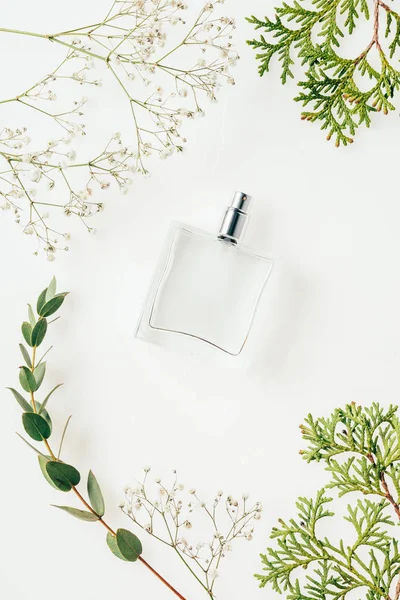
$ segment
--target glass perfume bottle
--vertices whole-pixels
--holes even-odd
[[[260,299],[274,264],[270,259],[255,254],[241,243],[249,216],[251,197],[243,192],[236,192],[231,205],[226,211],[218,234],[211,234],[181,223],[172,223],[136,331],[136,337],[152,342],[176,348],[178,340],[185,347],[202,342],[231,355],[236,356],[241,353],[248,337]]]

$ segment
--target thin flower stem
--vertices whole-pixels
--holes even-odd
[[[171,547],[173,547],[175,551],[186,566],[195,578],[205,590],[208,594],[210,592],[209,591],[207,587],[200,579],[195,573],[187,562],[177,548],[175,540],[174,540],[164,513],[162,513],[162,516],[166,526],[169,535],[171,540]],[[212,594],[209,594],[212,599]]]
[[[107,60],[102,56],[98,54],[92,52],[83,48],[79,48],[79,53],[82,54],[104,61]],[[74,50],[76,50],[75,46],[57,38],[56,37],[48,36],[48,39],[51,41]]]
[[[86,26],[85,26],[66,31],[56,33],[51,37],[69,36],[82,32],[87,29],[91,30],[97,27],[100,27],[105,23],[103,22],[92,25]]]
[[[211,599],[214,599],[214,596],[211,590],[212,589],[208,589],[207,585],[204,584],[196,574],[182,555],[175,546],[173,546],[175,551],[179,557],[198,582],[203,588],[207,593]]]
[[[27,31],[12,29],[4,28],[0,28],[0,33],[7,33],[19,35],[23,35],[32,37],[36,37],[45,39],[49,39],[49,35],[45,34],[39,34],[41,33]]]

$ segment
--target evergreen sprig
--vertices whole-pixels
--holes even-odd
[[[315,499],[299,498],[296,504],[297,516],[287,521],[280,518],[278,526],[273,528],[271,538],[276,540],[276,546],[267,549],[267,554],[261,555],[264,573],[256,575],[261,588],[270,583],[275,591],[286,594],[287,600],[342,600],[353,598],[400,600],[400,556],[397,538],[392,528],[400,518],[399,500],[400,496],[400,424],[395,405],[386,410],[376,403],[365,408],[351,404],[342,409],[336,409],[330,417],[314,419],[310,414],[301,427],[303,438],[308,445],[301,453],[306,462],[324,461],[330,476],[329,484],[317,492]],[[331,509],[333,499],[326,494],[327,489],[337,490],[338,496],[356,492],[363,494],[347,506],[347,513],[343,518],[352,525],[352,539],[335,541],[322,535],[323,523],[334,518],[334,513]],[[302,576],[303,569],[308,572]]]
[[[275,9],[275,18],[261,20],[253,16],[247,20],[254,25],[256,30],[263,29],[266,35],[261,34],[260,39],[248,41],[249,45],[258,50],[256,57],[260,62],[259,72],[261,76],[269,71],[272,58],[276,56],[281,68],[281,80],[284,85],[289,78],[295,78],[293,67],[297,58],[301,66],[305,68],[305,78],[297,82],[301,90],[295,99],[308,109],[301,113],[302,120],[321,123],[321,129],[327,130],[327,140],[333,138],[337,146],[351,144],[358,127],[362,125],[369,127],[373,113],[382,111],[385,115],[396,109],[392,100],[400,87],[400,71],[395,65],[398,61],[398,51],[400,47],[400,15],[381,0],[310,0],[311,9],[304,6],[304,0],[293,0],[293,4],[284,3]],[[360,20],[373,20],[371,41],[354,58],[345,58],[342,46],[345,36],[354,32]],[[375,53],[378,58],[379,67],[375,67],[372,59]]]
[[[22,393],[14,388],[9,388],[22,410],[22,423],[26,434],[32,441],[19,436],[37,455],[41,472],[49,485],[61,492],[72,492],[83,506],[85,510],[72,506],[59,505],[55,507],[80,520],[92,523],[99,522],[107,531],[106,543],[113,554],[123,561],[132,562],[140,561],[181,600],[186,599],[152,567],[142,556],[142,544],[135,534],[125,529],[113,529],[106,521],[104,517],[106,511],[104,498],[99,483],[91,470],[87,476],[86,495],[80,491],[81,473],[73,466],[63,461],[61,457],[63,445],[70,419],[68,419],[63,429],[59,446],[56,452],[50,441],[53,431],[53,424],[49,411],[49,400],[61,384],[54,387],[40,402],[37,398],[37,392],[41,393],[47,364],[44,360],[50,348],[38,359],[38,349],[42,344],[48,331],[48,325],[59,318],[48,321],[60,308],[64,302],[67,293],[56,293],[56,281],[54,277],[49,286],[42,291],[36,303],[36,314],[32,307],[28,304],[28,320],[23,322],[21,328],[25,344],[19,345],[25,364],[19,368],[19,380]],[[42,443],[43,447],[39,449],[32,442]]]

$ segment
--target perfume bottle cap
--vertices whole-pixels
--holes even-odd
[[[249,212],[251,205],[252,198],[249,195],[242,192],[235,192],[231,205],[232,207],[237,209],[245,213],[245,214],[249,214]]]
[[[220,228],[218,237],[221,239],[225,239],[233,243],[237,243],[239,239],[243,236],[249,215],[252,197],[242,192],[235,192],[230,208],[229,206],[226,210],[222,224]]]

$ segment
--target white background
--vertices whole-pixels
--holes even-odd
[[[252,50],[244,42],[253,32],[243,17],[273,11],[263,0],[228,0],[223,9],[238,20],[237,41],[242,58],[235,71],[236,87],[223,87],[217,104],[207,107],[207,118],[187,125],[188,148],[186,154],[155,164],[150,179],[137,178],[127,197],[111,191],[102,196],[107,208],[93,223],[99,233],[91,238],[82,228],[74,231],[70,252],[60,255],[54,264],[32,255],[32,240],[22,235],[8,213],[0,215],[2,264],[0,389],[17,385],[21,320],[25,318],[26,302],[33,302],[55,272],[61,289],[72,292],[48,337],[53,345],[47,385],[66,382],[51,410],[59,431],[66,416],[74,414],[66,444],[66,457],[83,471],[94,469],[107,497],[109,520],[117,527],[131,525],[116,508],[125,484],[140,476],[143,465],[152,465],[154,475],[177,469],[184,484],[196,487],[205,499],[211,499],[218,488],[239,496],[244,490],[264,505],[265,513],[253,542],[240,541],[223,566],[217,590],[221,599],[239,598],[256,599],[276,596],[271,590],[259,590],[251,575],[260,570],[258,553],[266,549],[269,531],[279,516],[292,516],[297,495],[312,495],[327,479],[320,466],[304,464],[297,452],[302,446],[298,426],[308,412],[321,416],[348,402],[396,402],[399,390],[400,287],[398,282],[400,200],[398,190],[398,145],[400,120],[396,112],[386,117],[379,115],[370,131],[360,131],[352,147],[337,149],[326,141],[317,126],[300,121],[300,107],[292,101],[296,85],[281,86],[275,65],[272,75],[259,79]],[[213,231],[234,189],[242,189],[257,198],[246,242],[276,261],[247,358],[232,370],[181,355],[174,355],[133,339],[133,331],[169,221],[179,220]],[[102,528],[73,520],[48,505],[74,501],[50,488],[41,477],[34,456],[13,433],[21,428],[19,408],[6,390],[2,395],[0,597],[16,600],[135,598],[167,600],[173,596],[140,565],[130,566],[114,559],[106,548]],[[48,31],[84,24],[103,14],[108,2],[31,3],[21,1],[3,7],[2,26]],[[59,52],[42,41],[0,35],[4,96],[15,93],[55,64]],[[128,129],[125,104],[110,83],[87,111],[88,133],[104,141],[112,131]],[[190,600],[206,597],[172,556],[161,554],[157,545],[143,535],[145,557],[170,578]],[[21,112],[19,118],[47,139],[46,121]],[[10,124],[5,108],[1,125]]]

